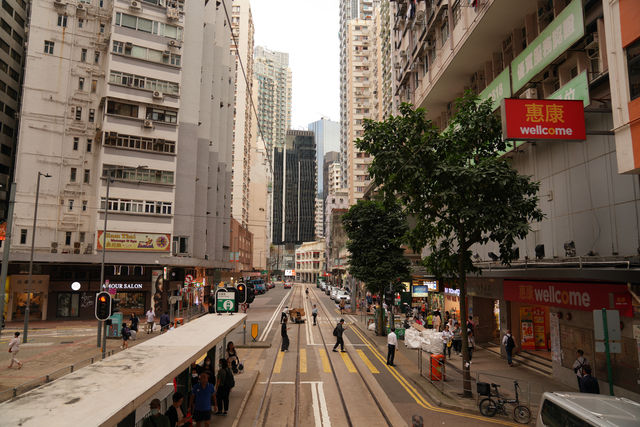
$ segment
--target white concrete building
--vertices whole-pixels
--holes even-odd
[[[341,189],[342,181],[342,170],[340,162],[333,162],[328,165],[328,196],[336,194]]]
[[[250,184],[251,204],[250,204],[248,229],[253,235],[253,268],[261,270],[267,269],[267,261],[271,240],[271,197],[272,191],[271,184],[272,174],[265,146],[261,138],[257,138],[254,142],[251,155],[251,171]]]
[[[323,209],[323,199],[316,196],[315,203],[315,219],[314,232],[316,239],[324,236],[323,225],[323,216],[324,218]]]
[[[308,283],[315,283],[316,279],[324,273],[325,261],[325,239],[319,239],[315,241],[302,243],[295,251],[296,280]]]

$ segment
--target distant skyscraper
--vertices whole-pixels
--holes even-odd
[[[323,183],[322,183],[324,199],[330,194],[334,193],[338,189],[342,188],[342,178],[340,160],[340,153],[336,151],[331,151],[324,154],[323,169]]]
[[[260,46],[256,46],[254,54],[254,74],[257,81],[257,101],[258,119],[263,138],[267,146],[267,152],[269,156],[274,147],[280,147],[284,145],[287,131],[291,126],[292,75],[289,66],[289,53],[272,51]]]
[[[318,194],[323,196],[327,194],[324,191],[324,155],[330,151],[339,151],[340,141],[340,124],[327,118],[321,118],[321,119],[308,125],[308,129],[314,132],[315,136],[316,150],[316,160],[318,175],[317,184],[318,182]]]
[[[308,131],[288,130],[286,134],[286,143],[281,147],[273,147],[273,208],[272,243],[276,245],[287,243],[299,244],[306,241],[314,240],[315,217],[316,175],[316,161],[314,136],[313,132]]]

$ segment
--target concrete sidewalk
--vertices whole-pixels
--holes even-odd
[[[463,398],[462,363],[462,358],[454,354],[451,359],[446,360],[444,381],[429,381],[430,353],[422,351],[422,377],[419,370],[419,349],[409,349],[400,339],[395,363],[396,367],[405,378],[409,379],[438,405],[450,409],[460,409],[477,413],[477,407],[476,378],[481,382],[495,383],[500,385],[500,392],[506,396],[514,397],[514,380],[518,380],[521,389],[520,402],[531,407],[533,417],[537,412],[537,407],[542,393],[546,391],[576,391],[548,376],[534,372],[524,367],[516,365],[510,369],[505,359],[493,352],[477,346],[470,367],[473,398]],[[384,356],[387,352],[386,337],[377,336],[375,332],[367,330],[366,326],[359,314],[354,314],[358,326]]]

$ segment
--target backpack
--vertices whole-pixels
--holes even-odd
[[[225,371],[224,385],[228,388],[231,389],[235,386],[235,381],[234,376],[230,369],[226,368]]]
[[[514,348],[515,346],[515,342],[512,337],[513,336],[508,336],[507,339],[506,346],[505,346],[507,350],[510,350]]]
[[[337,337],[338,335],[338,326],[336,326],[333,331],[333,336]]]

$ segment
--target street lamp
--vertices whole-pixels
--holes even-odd
[[[40,178],[43,177],[48,178],[52,176],[46,172],[46,174],[38,171],[37,178],[37,182],[35,202],[31,246],[28,281],[27,296],[27,300],[25,312],[23,335],[23,343],[27,343],[28,337],[28,330],[30,307],[30,296],[32,288],[32,276],[35,242],[37,213],[39,198]]]

